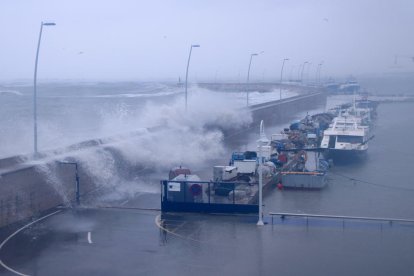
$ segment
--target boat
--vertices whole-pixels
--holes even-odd
[[[377,107],[379,103],[376,101],[369,100],[365,98],[363,99],[357,100],[355,104],[357,108],[367,109],[369,110],[371,119],[375,119],[377,116]]]
[[[329,124],[332,117],[330,114],[317,114],[313,116],[307,115],[304,119],[294,122],[280,134],[275,134],[271,136],[271,145],[275,148],[271,152],[277,152],[277,159],[275,160],[276,155],[272,154],[273,158],[269,160],[274,162],[276,166],[281,168],[279,176],[279,181],[277,185],[279,189],[285,188],[290,189],[323,189],[327,184],[327,180],[326,176],[330,164],[325,160],[318,148],[319,142],[319,135]]]
[[[338,117],[346,118],[350,118],[352,117],[356,122],[359,125],[368,127],[372,125],[372,118],[370,109],[366,108],[360,108],[353,106],[348,108],[339,110],[338,113]]]
[[[360,87],[359,83],[355,80],[350,80],[344,83],[339,86],[339,92],[342,93],[347,94],[351,94],[359,91]]]
[[[296,161],[293,167],[286,171],[282,171],[281,174],[280,182],[278,185],[279,188],[297,189],[320,189],[324,188],[327,184],[327,180],[326,176],[329,168],[329,164],[326,160],[322,158],[320,152],[307,150],[300,150],[295,156]]]
[[[351,94],[359,91],[360,89],[360,85],[355,78],[351,77],[346,81],[344,82],[337,82],[332,79],[329,79],[324,85],[325,90],[330,93],[333,94]]]
[[[334,118],[332,123],[329,128],[325,130],[320,146],[320,147],[324,152],[325,158],[334,160],[334,161],[351,161],[365,157],[368,149],[368,141],[374,137],[369,138],[369,127],[361,125],[361,118],[353,116],[340,116]]]

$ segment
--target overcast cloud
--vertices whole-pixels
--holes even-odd
[[[299,65],[305,61],[313,62],[309,72],[314,72],[318,63],[324,62],[323,71],[325,75],[356,75],[366,73],[379,73],[395,71],[414,71],[414,63],[408,58],[414,55],[414,0],[384,1],[345,1],[337,0],[315,1],[238,1],[212,0],[208,1],[184,0],[173,1],[161,0],[142,1],[124,0],[111,1],[95,0],[86,1],[74,0],[67,1],[1,0],[0,5],[0,35],[1,39],[0,64],[0,80],[32,79],[40,21],[55,21],[57,26],[44,28],[38,72],[39,79],[144,80],[176,80],[179,76],[184,77],[189,48],[191,44],[200,44],[202,48],[194,49],[191,64],[192,79],[211,80],[217,76],[218,80],[245,80],[249,57],[252,52],[265,52],[254,60],[251,79],[278,80],[282,59],[291,58],[286,65],[287,74],[294,75]],[[396,53],[398,57],[396,69],[395,60]]]

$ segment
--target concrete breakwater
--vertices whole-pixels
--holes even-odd
[[[259,83],[198,83],[198,87],[204,88],[215,91],[227,92],[231,91],[232,92],[236,91],[241,92],[247,91],[252,92],[252,91],[265,92],[269,92],[280,88],[298,92],[302,94],[307,93],[312,93],[320,91],[320,87],[301,86],[296,83],[288,84],[290,83],[285,83],[281,84],[277,83],[272,83],[263,82]]]
[[[255,105],[250,108],[252,112],[253,121],[259,124],[261,120],[266,120],[267,123],[278,123],[283,122],[295,115],[298,112],[308,110],[312,108],[326,103],[326,94],[323,92],[308,93],[310,94],[301,95],[276,101],[265,103]]]
[[[122,153],[117,149],[116,144],[123,142],[141,135],[146,135],[144,131],[120,137],[87,141],[59,150],[50,152],[33,161],[29,156],[16,156],[0,160],[0,227],[35,216],[39,213],[62,204],[74,204],[76,191],[75,168],[74,164],[64,164],[56,162],[64,159],[78,163],[78,172],[81,184],[80,194],[82,198],[101,185],[103,180],[95,174],[116,174],[122,179],[133,181],[134,177],[133,173],[142,169],[142,164],[136,164],[125,159]],[[265,104],[261,104],[250,107],[253,119],[252,126],[263,120],[267,122],[280,123],[293,116],[298,112],[304,111],[324,103],[326,94],[319,92],[297,96],[279,101],[269,102]],[[107,173],[104,168],[92,174],[86,161],[77,159],[80,152],[86,156],[91,149],[97,149],[104,152],[103,156],[111,156],[111,165],[116,169]],[[157,128],[148,131],[157,132]]]

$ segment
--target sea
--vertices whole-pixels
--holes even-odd
[[[169,121],[188,120],[184,115],[185,108],[183,84],[163,82],[106,82],[51,81],[37,83],[37,100],[38,150],[43,151],[63,147],[90,139],[104,138],[153,127]],[[33,83],[25,81],[17,82],[0,83],[0,158],[24,154],[32,154],[34,146],[34,100]],[[246,94],[239,91],[213,91],[189,84],[188,93],[188,110],[196,115],[191,120],[193,126],[220,121],[220,116],[230,116],[234,110],[241,108],[246,104]],[[265,93],[254,91],[249,92],[250,105],[279,99],[280,95],[279,88]],[[291,97],[297,95],[296,91],[282,90],[282,97]],[[240,124],[235,115],[231,120],[235,128]],[[243,118],[239,120],[248,120],[248,118]]]

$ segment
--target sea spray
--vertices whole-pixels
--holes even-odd
[[[37,162],[37,163],[34,167],[37,172],[44,176],[44,178],[49,185],[53,188],[60,197],[64,205],[68,206],[71,204],[71,200],[69,198],[70,194],[74,189],[67,186],[67,183],[64,183],[61,178],[60,179],[57,175],[57,170],[58,172],[57,166],[61,165],[61,164],[53,162],[54,163],[47,163]]]
[[[154,102],[147,103],[135,119],[125,115],[135,113],[127,111],[125,105],[120,106],[119,113],[112,113],[116,117],[108,119],[106,128],[110,127],[111,122],[116,131],[129,129],[131,130],[146,127],[152,130],[140,135],[132,135],[127,139],[112,142],[108,145],[81,152],[76,156],[84,170],[91,176],[96,185],[108,188],[112,194],[104,197],[114,199],[123,197],[128,198],[140,192],[155,192],[158,182],[147,178],[148,174],[158,174],[158,181],[172,167],[183,164],[188,164],[193,170],[203,167],[208,160],[220,158],[226,153],[223,141],[223,133],[218,129],[205,128],[209,125],[214,125],[223,129],[237,129],[249,125],[251,121],[251,114],[243,110],[231,108],[231,100],[224,100],[220,97],[213,97],[204,91],[194,92],[189,103],[193,105],[186,113],[182,106],[182,99],[177,99],[167,104],[158,104]]]
[[[92,179],[95,185],[100,186],[109,187],[114,185],[119,182],[117,173],[116,175],[115,161],[112,155],[107,151],[103,148],[99,147],[95,147],[90,149],[78,152],[75,157],[79,164]]]
[[[226,151],[223,141],[223,130],[235,130],[248,126],[252,121],[252,117],[249,111],[238,106],[231,97],[227,97],[224,93],[213,92],[193,86],[189,90],[188,110],[185,112],[183,97],[174,97],[164,98],[160,101],[156,99],[144,101],[140,106],[132,104],[128,101],[116,102],[107,102],[101,107],[94,106],[93,110],[102,110],[95,116],[100,119],[91,125],[95,118],[82,118],[83,113],[69,112],[78,110],[67,107],[62,110],[64,116],[71,115],[65,123],[60,126],[53,122],[44,119],[39,121],[41,124],[39,136],[41,145],[48,144],[49,148],[65,147],[72,138],[78,140],[85,134],[65,130],[62,134],[60,130],[67,126],[71,129],[74,125],[81,130],[90,128],[93,135],[87,137],[92,143],[81,143],[79,147],[73,146],[64,151],[49,151],[59,153],[59,155],[47,157],[62,160],[68,157],[77,162],[81,172],[81,196],[85,191],[83,181],[87,181],[97,188],[101,187],[108,192],[105,197],[115,199],[130,198],[139,193],[152,193],[158,191],[158,181],[168,174],[170,168],[179,165],[187,165],[194,170],[201,168],[211,160],[223,157]],[[52,165],[44,165],[42,170],[49,182],[66,197],[64,201],[68,202],[67,197],[64,193],[67,183],[63,183],[58,174],[54,174]],[[94,138],[98,142],[92,144]],[[46,144],[45,141],[54,141]],[[175,86],[174,91],[178,91]],[[83,178],[83,174],[88,177]]]

